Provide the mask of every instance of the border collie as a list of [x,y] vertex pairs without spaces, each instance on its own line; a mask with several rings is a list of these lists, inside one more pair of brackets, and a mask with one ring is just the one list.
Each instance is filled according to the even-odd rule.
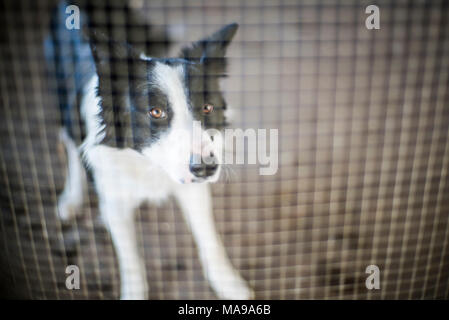
[[[220,90],[219,81],[226,71],[226,50],[238,28],[237,24],[227,25],[210,36],[183,49],[177,58],[160,58],[150,57],[130,44],[117,41],[111,36],[90,28],[87,41],[80,32],[64,30],[64,21],[58,18],[46,45],[47,57],[56,67],[60,89],[64,94],[64,101],[61,105],[63,122],[66,128],[61,131],[61,138],[65,145],[68,157],[68,166],[66,182],[58,203],[58,213],[61,219],[68,220],[80,211],[87,182],[84,165],[92,175],[99,200],[99,210],[106,227],[110,232],[119,261],[121,285],[121,299],[146,299],[149,291],[144,261],[139,253],[133,211],[144,202],[158,203],[173,195],[180,206],[195,239],[204,273],[218,297],[226,299],[249,299],[253,297],[252,291],[231,264],[214,226],[211,195],[209,183],[218,180],[221,166],[217,159],[222,147],[220,139],[214,139],[209,128],[220,130],[225,124],[226,103]],[[81,95],[79,108],[84,130],[84,139],[78,147],[70,133],[71,120],[67,115],[72,107],[70,95]],[[63,72],[68,66],[61,53],[69,49],[75,58],[67,64],[76,71],[69,75]],[[195,120],[201,123],[201,136],[199,140],[192,137]],[[60,78],[74,78],[72,88],[61,88],[61,83],[67,83]],[[64,7],[56,13],[64,18]],[[88,16],[89,25],[93,25],[92,17]]]

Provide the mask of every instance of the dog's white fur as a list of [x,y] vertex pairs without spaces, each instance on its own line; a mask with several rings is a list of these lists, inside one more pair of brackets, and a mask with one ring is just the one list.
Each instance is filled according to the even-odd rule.
[[[218,148],[204,130],[202,145],[194,144],[191,139],[193,118],[188,109],[188,104],[182,83],[183,75],[182,68],[158,63],[155,70],[157,84],[166,94],[174,111],[171,128],[163,137],[140,153],[131,149],[118,149],[99,144],[103,138],[99,115],[100,109],[99,98],[94,94],[99,81],[97,75],[86,85],[81,107],[81,111],[86,123],[87,136],[79,150],[93,174],[99,198],[100,213],[112,237],[119,261],[121,284],[121,299],[144,299],[148,297],[149,288],[147,284],[146,269],[137,245],[133,211],[143,202],[148,201],[155,203],[165,200],[170,194],[176,198],[190,227],[197,245],[204,273],[217,295],[225,299],[250,299],[254,294],[231,264],[214,226],[213,220],[211,195],[208,183],[190,183],[194,177],[188,169],[189,158],[192,153],[203,153]],[[66,184],[58,203],[59,213],[62,219],[70,218],[74,212],[80,209],[85,182],[85,178],[76,147],[64,133],[62,137],[67,149],[69,169]],[[218,179],[218,171],[209,181]]]

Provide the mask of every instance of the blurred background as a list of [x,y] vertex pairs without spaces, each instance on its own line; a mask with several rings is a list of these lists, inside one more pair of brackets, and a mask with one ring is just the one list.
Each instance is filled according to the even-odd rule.
[[[258,299],[444,299],[449,297],[449,94],[449,18],[448,1],[270,0],[225,1],[163,0],[108,1],[102,8],[112,24],[121,25],[120,13],[126,6],[142,15],[154,28],[154,32],[172,44],[162,54],[176,55],[182,46],[206,36],[227,23],[236,22],[241,26],[229,50],[229,77],[223,80],[223,91],[235,114],[232,127],[279,129],[279,170],[275,176],[260,176],[258,165],[232,166],[233,174],[213,186],[215,221],[231,261],[253,288]],[[12,298],[51,299],[115,299],[119,297],[119,272],[110,237],[98,217],[96,193],[91,183],[81,216],[67,225],[56,217],[56,202],[64,186],[66,158],[58,137],[60,119],[56,80],[49,77],[44,57],[43,42],[49,31],[51,15],[58,1],[5,0],[0,5],[0,209],[0,296]],[[215,299],[214,294],[202,273],[195,244],[177,205],[170,201],[161,206],[142,205],[137,212],[139,242],[145,256],[151,299]],[[80,267],[82,289],[70,291],[65,288],[65,267],[71,263]],[[380,7],[380,30],[367,30],[365,8],[372,3]],[[372,263],[380,268],[380,290],[367,290],[365,268]]]

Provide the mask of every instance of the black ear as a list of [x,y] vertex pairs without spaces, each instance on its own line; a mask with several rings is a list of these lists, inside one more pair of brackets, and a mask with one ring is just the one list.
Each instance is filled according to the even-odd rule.
[[115,41],[109,38],[104,32],[96,30],[89,31],[89,41],[97,70],[98,75],[110,74],[112,65],[124,63],[131,59],[137,59],[139,55],[132,47],[132,46],[124,42]]
[[184,48],[181,52],[181,58],[194,62],[203,64],[208,69],[209,73],[224,74],[226,67],[226,62],[225,58],[226,50],[235,34],[238,28],[238,24],[235,23],[227,25],[210,36],[193,44],[191,47]]
[[131,121],[132,121],[128,102],[128,98],[132,94],[130,88],[140,81],[147,80],[146,69],[146,62],[138,58],[138,54],[133,47],[125,42],[112,41],[104,32],[96,30],[90,32],[89,36],[90,46],[95,62],[99,82],[97,90],[97,94],[101,102],[101,117],[102,121],[105,126],[105,136],[103,143],[116,147],[133,147],[134,145]]

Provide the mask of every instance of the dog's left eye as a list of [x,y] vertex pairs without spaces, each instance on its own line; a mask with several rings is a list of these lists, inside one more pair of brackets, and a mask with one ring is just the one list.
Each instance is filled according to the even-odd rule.
[[155,107],[150,109],[149,114],[152,118],[158,119],[165,118],[166,114],[161,108]]
[[206,114],[210,114],[214,109],[213,105],[209,104],[205,104],[203,107],[203,113]]

